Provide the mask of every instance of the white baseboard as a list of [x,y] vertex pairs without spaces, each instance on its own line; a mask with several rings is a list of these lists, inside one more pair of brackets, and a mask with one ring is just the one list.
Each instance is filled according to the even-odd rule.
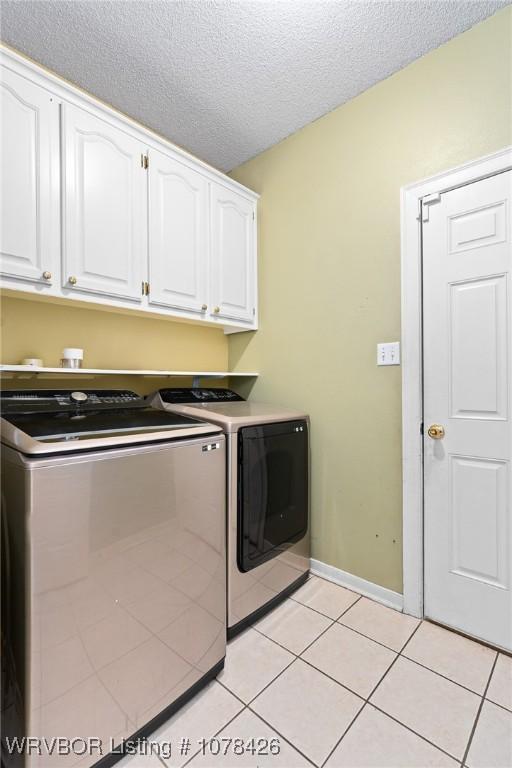
[[349,573],[318,560],[312,558],[310,562],[310,569],[313,574],[357,592],[396,610],[403,611],[403,595]]

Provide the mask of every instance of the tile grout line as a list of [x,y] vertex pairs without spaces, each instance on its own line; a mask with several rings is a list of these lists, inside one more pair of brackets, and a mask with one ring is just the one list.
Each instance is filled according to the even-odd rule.
[[[221,680],[215,679],[223,688],[237,699],[243,705],[242,709],[234,716],[236,717],[244,711],[244,709],[248,709],[252,712],[283,738],[283,739],[306,759],[316,768],[316,764],[283,736],[274,726],[269,723],[255,710],[251,706],[256,699],[266,690],[288,669],[299,659],[318,672],[323,673],[301,657],[301,654],[306,652],[310,646],[316,642],[322,635],[336,623],[337,619],[333,619],[324,614],[320,614],[330,621],[328,625],[311,643],[307,645],[299,655],[279,643],[266,635],[261,630],[257,630],[255,626],[251,627],[261,635],[292,655],[293,657],[291,661],[256,694],[246,703],[235,693],[231,690]],[[358,602],[362,597],[360,594],[355,601],[341,612],[338,617],[339,619]],[[328,678],[334,682],[360,698],[360,696],[332,678]],[[228,723],[223,726],[212,738],[213,738],[232,722],[236,718],[232,718]],[[200,750],[193,754],[183,766],[187,765],[198,754]]]
[[290,746],[310,763],[315,768],[319,768],[318,764],[317,764],[309,757],[288,740],[275,726],[270,723],[259,713],[255,710],[248,706],[248,710],[265,723],[269,728],[276,733]]
[[[297,658],[300,658],[300,654],[295,653],[295,652],[278,642],[278,641],[267,635],[261,630],[258,629],[254,628],[259,634],[293,655]],[[323,614],[321,614],[324,618],[328,619],[330,623],[329,622],[328,626],[312,641],[299,653],[304,653],[310,646],[313,643],[322,635],[335,623],[335,620],[331,619]]]
[[[395,651],[395,657],[392,662],[375,685],[366,698],[362,697],[364,699],[364,703],[340,738],[336,743],[324,762],[321,768],[323,768],[331,756],[341,743],[352,726],[369,703],[369,700],[382,681],[384,679],[399,657],[400,653]],[[417,631],[421,621],[415,629],[411,636]]]
[[[413,734],[450,758],[457,761],[458,759],[438,745],[431,741],[421,734],[415,731],[407,725],[385,711],[377,705],[369,700],[381,683],[388,674],[393,666],[400,657],[402,653],[395,651],[396,655],[393,661],[372,690],[367,698],[364,698],[364,705],[358,712],[331,751],[321,767],[323,768],[331,756],[343,740],[352,726],[367,706],[372,707],[385,716],[388,717]],[[422,622],[420,622],[406,642],[402,647],[403,650],[418,630]],[[357,695],[361,698],[360,694],[355,694]],[[334,681],[343,686],[341,683]]]
[[[380,643],[377,643],[396,655],[393,661],[374,687],[367,698],[363,697],[326,673],[318,669],[312,664],[302,657],[302,655],[346,613],[358,602],[363,598],[361,594],[356,601],[349,606],[339,615],[337,619],[331,620],[329,625],[309,644],[298,655],[286,648],[276,641],[269,637],[259,630],[257,630],[259,634],[270,640],[280,647],[292,654],[295,658],[274,678],[257,694],[254,696],[246,706],[253,712],[259,716],[264,720],[251,706],[256,699],[271,685],[289,668],[291,667],[293,663],[299,659],[316,671],[323,675],[339,686],[343,688],[363,701],[363,705],[345,730],[342,735],[326,758],[322,764],[322,768],[345,736],[348,731],[364,709],[367,704],[374,705],[369,703],[369,699],[374,693],[377,688],[400,656],[402,652],[422,624],[421,619],[399,652]],[[418,734],[400,721],[395,720],[401,725],[436,748],[439,749],[436,745],[430,742],[419,734]],[[364,635],[354,630],[357,633],[369,640],[375,642],[372,638],[368,638]],[[267,723],[271,727],[276,731],[275,727]],[[227,687],[223,686],[231,693]],[[350,630],[350,627],[345,627]],[[388,716],[387,713],[382,713]],[[440,751],[445,751],[441,749]]]
[[[337,623],[338,619],[334,619],[323,631],[302,650],[297,656],[297,658],[305,662],[305,660],[302,655],[315,643],[330,629]],[[349,606],[342,612],[338,618],[340,618],[356,604],[360,600],[362,596],[360,596],[354,603]]]
[[[302,587],[306,586],[307,583],[313,580],[308,579],[303,585],[289,596],[288,599],[307,607],[322,615],[327,616],[328,619],[333,617],[328,616],[312,606],[297,599],[296,595],[298,595]],[[349,589],[333,582],[329,582],[328,580],[322,579],[325,582],[343,590],[344,591],[355,596],[356,598],[349,608],[364,596],[362,594],[354,590]],[[340,616],[348,610],[348,607],[341,612]],[[321,578],[320,576],[315,578]]]
[[402,646],[398,652],[398,655],[402,655],[405,649],[419,629],[422,625],[424,620],[420,619],[416,627]]
[[[366,698],[357,695],[364,700],[364,704],[356,714],[342,735],[336,743],[322,765],[323,768],[330,758],[335,751],[341,743],[352,726],[361,714],[365,708],[369,703],[370,698],[394,664],[401,654],[394,651],[395,657],[390,665],[386,670],[377,683],[370,692]],[[412,634],[416,632],[421,622],[417,626]],[[349,627],[346,628],[350,629]]]
[[336,742],[331,750],[325,759],[322,763],[320,768],[324,768],[324,767],[340,744],[343,740],[355,722],[363,711],[367,705],[367,701],[364,701],[363,705],[357,712],[344,731],[341,736]]
[[[483,696],[432,669],[429,668],[404,655],[404,652],[414,636],[421,626],[424,620],[420,620],[412,633],[402,646],[399,652],[352,628],[339,621],[363,596],[361,595],[353,604],[344,610],[337,619],[333,620],[329,626],[296,657],[351,693],[364,701],[363,705],[335,745],[322,765],[322,768],[346,735],[348,731],[363,711],[367,704],[396,722],[410,732],[433,747],[452,759],[460,760],[445,750],[437,744],[431,741],[373,703],[370,699],[396,662],[401,657],[412,663],[417,665],[438,676],[479,697],[483,700]],[[363,697],[323,671],[318,669],[312,664],[301,656],[329,629],[338,621],[342,626],[379,645],[396,654],[394,659],[386,671],[382,676],[367,698]],[[493,670],[498,656],[497,653],[493,668]],[[486,688],[486,692],[490,681],[490,677]]]
[[488,697],[485,697],[485,700],[489,702],[491,704],[495,706],[509,714],[512,714],[512,709],[508,708],[508,707],[497,702],[496,702]]
[[352,608],[363,597],[360,594],[355,601],[346,608],[334,619],[321,612],[290,597],[288,600],[291,600],[297,604],[307,608],[313,611],[324,618],[330,621],[330,624],[305,648],[298,654],[293,651],[289,648],[283,645],[273,638],[266,634],[260,629],[258,629],[257,624],[251,626],[250,628],[288,652],[293,654],[297,659],[309,648],[311,644],[315,642],[320,636]]
[[[279,673],[276,677],[275,677],[244,706],[252,712],[283,738],[283,740],[291,746],[309,762],[317,768],[317,766],[308,756],[303,753],[294,745],[286,739],[276,727],[265,720],[260,713],[251,706],[260,695],[266,690],[288,669],[298,660],[300,660],[305,663],[313,669],[321,674],[323,673],[304,659],[301,656],[324,634],[348,611],[363,597],[359,595],[356,600],[344,609],[336,619],[332,619],[324,614],[319,614],[330,620],[330,622],[327,627],[302,650],[300,654],[296,654],[292,651],[266,635],[260,630],[256,630],[262,636],[270,640],[280,647],[295,657]],[[324,675],[335,683],[346,690],[355,695],[364,702],[364,700],[357,694],[327,675]],[[354,718],[355,720],[364,707],[365,703],[363,705]],[[244,703],[236,694],[232,694],[240,701]],[[232,693],[227,687],[221,683],[225,689]],[[297,601],[293,601],[298,604],[303,605]],[[326,759],[331,755],[329,754]]]
[[456,763],[460,762],[460,758],[455,757],[454,755],[448,752],[442,747],[440,746],[412,728],[396,718],[396,717],[383,709],[373,702],[368,702],[368,705],[372,707],[382,714],[389,718],[420,739],[436,749],[438,751],[444,754]]
[[[372,706],[381,713],[390,718],[406,729],[448,756],[457,762],[461,759],[455,756],[413,729],[408,725],[404,723],[394,716],[382,709],[376,703],[368,701],[369,705]],[[405,643],[392,664],[372,692],[372,696],[397,660],[401,657],[413,663],[417,663],[410,659],[406,656],[402,655],[407,646],[422,624],[424,620],[421,620],[418,625]],[[463,686],[459,686],[470,692],[474,695],[479,696]],[[439,674],[427,667],[423,667],[428,671]],[[450,682],[459,685],[448,678],[443,678]],[[419,664],[417,666],[424,666]],[[439,677],[445,677],[441,675]]]
[[348,591],[359,595],[369,601],[402,615],[409,615],[404,612],[403,608],[398,608],[393,605],[367,593],[362,593],[353,588],[332,580],[324,576],[314,573],[313,577],[334,585]]
[[491,681],[497,662],[499,654],[497,652],[489,675],[488,680],[481,698],[479,705],[468,740],[468,742],[461,761],[461,767],[465,764],[467,759],[476,729],[477,725],[478,724],[485,699],[486,694],[490,685]]
[[400,653],[401,651],[386,644],[372,637],[349,625],[344,623],[338,619],[336,621],[343,627],[351,630],[361,636],[365,638],[374,642],[382,647],[395,653]]
[[280,677],[296,662],[298,657],[295,657],[268,683],[256,694],[250,699],[246,706],[250,707],[251,704],[263,693]]
[[[247,707],[245,704],[241,709],[210,737],[210,740],[217,737],[220,733],[232,723]],[[200,747],[196,752],[187,759],[186,762],[181,765],[180,768],[185,768],[196,756],[200,754],[201,750]],[[164,768],[171,768],[166,763]],[[241,701],[237,696],[237,699]]]
[[[315,768],[319,768],[313,761],[304,754],[284,736],[281,732],[276,729],[275,725],[270,724],[262,715],[251,707],[252,703],[271,685],[290,667],[297,661],[298,657],[294,654],[294,658],[272,680],[251,699],[246,704],[241,698],[235,694],[221,682],[217,680],[224,689],[230,693],[239,701],[243,704],[243,708],[225,725],[216,732],[211,738],[215,738],[225,728],[246,709],[260,719],[286,742],[290,746],[312,764]],[[197,751],[193,757],[197,755],[200,750]],[[183,767],[189,763],[187,762]]]
[[[379,686],[395,664],[400,657],[402,652],[395,652],[395,657],[389,666],[383,674],[375,685],[366,699],[366,701],[368,704],[371,697],[372,697]],[[409,639],[403,647],[404,647],[418,630],[421,623],[421,621],[412,633]]]
[[[400,657],[427,670],[477,696],[481,699],[465,752],[460,765],[464,766],[485,699],[499,655],[497,651],[484,692],[480,694],[405,655],[406,648],[424,621],[419,621],[416,627],[399,651],[388,646],[341,622],[342,617],[362,599],[362,595],[347,589],[358,597],[334,619],[291,596],[287,598],[294,603],[307,608],[329,620],[328,626],[298,654],[267,635],[253,624],[251,628],[270,641],[287,652],[294,658],[254,696],[246,703],[235,693],[219,680],[216,681],[242,705],[241,709],[210,738],[214,738],[247,709],[274,731],[290,746],[300,754],[310,763],[316,766],[313,760],[299,750],[284,736],[252,707],[257,698],[262,694],[288,669],[299,659],[310,667],[360,699],[363,704],[320,766],[323,768],[367,705],[394,721],[419,738],[447,756],[460,762],[460,758],[456,758],[434,743],[370,701],[377,689]],[[357,693],[304,659],[303,655],[337,622],[342,626],[394,653],[395,658],[366,698]],[[200,752],[198,749],[182,766],[188,765]],[[510,712],[505,706],[491,702],[505,711]],[[167,768],[167,764],[157,755],[160,762]],[[332,583],[328,579],[323,580]]]
[[466,691],[481,698],[483,694],[478,692],[473,689],[469,688],[461,683],[431,668],[420,662],[405,655],[401,656],[408,661],[428,671],[429,671],[445,680],[454,684]]
[[357,595],[355,600],[350,605],[347,609],[346,607],[339,616],[335,618],[315,608],[308,604],[302,602],[292,596],[291,595],[288,599],[296,604],[309,609],[320,615],[333,621],[337,621],[341,616],[361,599],[362,595]]

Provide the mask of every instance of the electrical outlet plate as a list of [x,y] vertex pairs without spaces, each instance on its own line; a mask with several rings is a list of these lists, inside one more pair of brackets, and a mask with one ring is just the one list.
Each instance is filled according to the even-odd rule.
[[394,365],[400,365],[400,342],[392,342],[388,343],[379,343],[377,346],[377,365],[381,366]]

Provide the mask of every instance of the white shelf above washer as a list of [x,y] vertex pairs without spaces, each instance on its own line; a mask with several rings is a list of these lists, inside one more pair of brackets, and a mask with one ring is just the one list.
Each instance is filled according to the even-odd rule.
[[80,376],[91,377],[107,375],[116,376],[167,377],[193,378],[195,383],[202,379],[220,379],[236,377],[241,378],[256,378],[259,374],[255,372],[198,371],[186,371],[139,369],[106,369],[84,368],[75,369],[56,367],[41,367],[21,365],[0,365],[0,374],[7,378],[25,378],[33,376],[43,376],[47,375],[63,377],[72,376]]

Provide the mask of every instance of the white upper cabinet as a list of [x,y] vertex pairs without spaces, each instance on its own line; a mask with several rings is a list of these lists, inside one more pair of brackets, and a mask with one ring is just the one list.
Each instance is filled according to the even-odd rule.
[[226,333],[257,329],[258,323],[257,301],[256,194],[124,116],[0,45],[1,170],[0,174],[0,288],[120,308],[207,323],[223,328]]
[[19,279],[51,288],[59,262],[59,109],[49,92],[7,69],[3,69],[0,85],[0,110],[2,122],[0,171],[1,185],[0,214],[0,271],[3,276]]
[[256,323],[256,271],[255,248],[255,203],[242,195],[219,184],[212,183],[210,201],[211,233],[211,273],[210,277],[212,312],[213,316],[242,322],[252,325]]
[[209,240],[208,235],[208,181],[204,176],[170,156],[157,151],[149,151],[149,195],[148,218],[149,256],[149,304],[204,314],[208,309],[207,280]]
[[146,246],[146,173],[142,165],[145,147],[140,140],[86,111],[65,103],[62,107],[64,248],[62,284],[65,288],[139,301],[142,299],[141,284],[145,274]]

